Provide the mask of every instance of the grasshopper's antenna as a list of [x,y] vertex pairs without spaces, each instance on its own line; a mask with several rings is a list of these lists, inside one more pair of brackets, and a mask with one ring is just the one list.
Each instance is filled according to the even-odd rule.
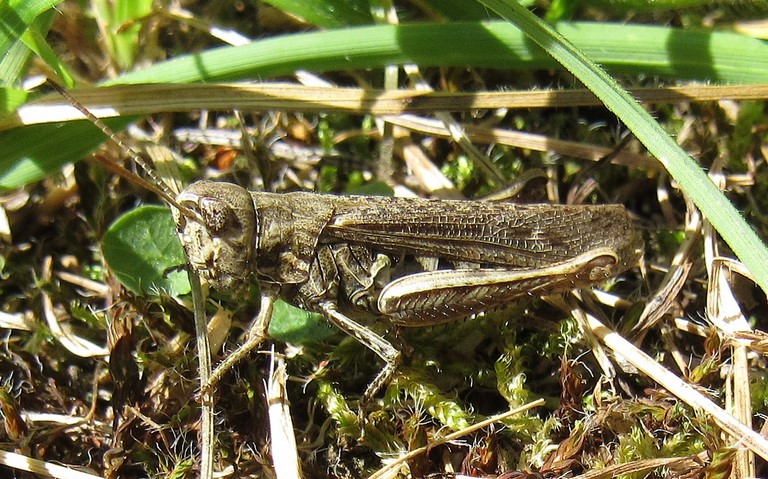
[[171,190],[160,180],[152,169],[130,146],[118,137],[112,129],[90,111],[67,91],[55,82],[48,80],[48,84],[76,108],[108,137],[125,151],[129,152],[134,162],[138,164],[147,174],[154,183],[148,181],[140,176],[125,168],[97,155],[95,159],[110,171],[156,194],[186,217],[200,220],[199,216],[193,211],[177,202]]

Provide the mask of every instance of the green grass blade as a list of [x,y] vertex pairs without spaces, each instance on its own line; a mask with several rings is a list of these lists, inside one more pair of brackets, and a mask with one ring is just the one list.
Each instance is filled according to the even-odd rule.
[[366,0],[315,0],[311,1],[299,0],[266,0],[267,3],[308,23],[325,28],[337,28],[355,25],[369,24],[373,21],[370,10],[370,3]]
[[28,97],[27,92],[19,88],[0,88],[0,120],[12,113],[19,107],[25,103]]
[[432,19],[443,19],[453,21],[485,21],[499,18],[495,15],[482,5],[473,0],[453,0],[449,1],[441,0],[420,0],[419,4],[421,9],[429,14]]
[[[6,87],[18,86],[18,80],[26,71],[26,65],[30,57],[31,52],[22,40],[30,27],[35,24],[39,30],[46,31],[50,25],[51,16],[49,10],[62,0],[17,1],[0,1],[0,85]],[[47,18],[42,17],[48,12]]]
[[[244,46],[218,48],[197,54],[185,55],[121,77],[110,83],[146,83],[212,81],[227,81],[290,75],[299,68],[319,72],[338,70],[380,68],[386,65],[411,63],[423,66],[463,66],[518,69],[551,68],[559,66],[543,49],[532,43],[513,25],[499,21],[438,24],[425,23],[394,26],[386,25],[361,27],[288,35],[260,40]],[[575,22],[558,24],[557,28],[587,55],[616,73],[672,76],[677,79],[694,79],[733,83],[756,83],[768,81],[768,45],[756,39],[730,32],[696,32],[664,27]]]
[[22,38],[25,45],[48,65],[57,76],[57,80],[61,82],[68,88],[74,87],[75,83],[74,78],[66,65],[52,49],[45,38],[51,22],[45,22],[41,25],[40,17],[25,33]]
[[[22,76],[26,73],[28,63],[32,54],[28,43],[40,38],[42,32],[46,32],[50,26],[52,17],[51,9],[62,0],[49,0],[18,1],[0,1],[0,118],[12,112],[26,100],[28,94],[19,88]],[[46,45],[40,48],[45,49]]]
[[52,8],[64,0],[14,0],[0,2],[0,58],[4,57],[14,43],[18,42],[24,32],[40,14]]
[[730,3],[724,1],[718,2],[711,0],[655,0],[650,2],[647,0],[591,0],[591,6],[598,8],[603,8],[615,12],[629,13],[630,12],[638,13],[643,12],[657,12],[665,10],[689,8],[694,7],[711,7],[713,4],[720,3],[724,5]]
[[138,39],[142,25],[141,21],[146,16],[152,13],[152,0],[118,0],[114,1],[100,0],[94,0],[92,4],[94,13],[104,27],[105,40],[113,61],[122,69],[130,68],[133,64],[139,47]]
[[732,204],[710,179],[697,163],[680,148],[661,127],[612,77],[548,25],[519,4],[502,0],[478,0],[514,23],[535,42],[542,47],[581,81],[611,110],[618,116],[655,157],[659,159],[680,186],[690,197],[750,271],[758,284],[764,291],[768,291],[768,249]]
[[[107,139],[96,127],[86,120],[62,124],[34,125],[0,133],[0,151],[8,153],[12,156],[0,156],[0,189],[11,189],[40,179],[56,171],[68,162],[78,161]],[[136,118],[128,117],[106,121],[109,126],[118,131],[130,124]]]

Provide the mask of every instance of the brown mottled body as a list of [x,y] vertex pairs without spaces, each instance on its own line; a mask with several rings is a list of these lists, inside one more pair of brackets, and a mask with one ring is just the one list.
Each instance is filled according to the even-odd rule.
[[224,289],[243,288],[254,276],[264,287],[294,304],[318,312],[374,349],[393,368],[399,354],[390,344],[350,319],[364,313],[406,326],[432,325],[505,305],[524,296],[539,296],[592,285],[621,273],[638,262],[643,244],[624,208],[618,205],[523,205],[503,202],[336,196],[307,193],[253,193],[235,185],[203,181],[193,184],[178,196],[179,203],[197,213],[205,224],[177,215],[179,233],[191,264],[212,286]]

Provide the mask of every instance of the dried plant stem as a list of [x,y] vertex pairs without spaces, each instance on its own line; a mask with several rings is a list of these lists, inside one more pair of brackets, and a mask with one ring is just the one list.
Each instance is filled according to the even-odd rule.
[[596,317],[586,314],[586,320],[592,332],[608,347],[613,350],[616,355],[621,357],[664,387],[672,394],[693,408],[703,411],[712,416],[715,422],[726,432],[733,437],[741,438],[739,443],[768,461],[768,441],[757,433],[740,422],[722,408],[677,376],[661,365],[621,336],[604,325]]
[[[188,275],[192,293],[195,323],[197,351],[199,362],[199,374],[201,391],[209,384],[212,369],[210,348],[207,331],[207,324],[204,303],[204,298],[198,275],[190,270]],[[201,414],[200,447],[201,451],[200,478],[209,479],[213,476],[214,427],[214,409],[213,396],[209,394],[201,394],[200,398],[201,404]]]

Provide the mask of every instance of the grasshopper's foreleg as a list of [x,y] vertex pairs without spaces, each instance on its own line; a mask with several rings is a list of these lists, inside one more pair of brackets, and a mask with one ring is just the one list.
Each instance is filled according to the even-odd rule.
[[338,311],[337,306],[334,302],[326,302],[318,305],[322,312],[327,319],[340,329],[356,339],[375,353],[385,362],[385,366],[368,386],[363,397],[363,403],[373,397],[381,387],[387,384],[396,370],[402,354],[389,342],[377,334]]
[[278,295],[278,290],[273,288],[263,288],[262,292],[259,312],[251,324],[248,334],[247,340],[216,366],[208,382],[202,389],[201,394],[208,394],[222,378],[226,372],[230,370],[236,363],[248,356],[250,352],[259,346],[266,338],[270,320],[272,316],[274,303]]

